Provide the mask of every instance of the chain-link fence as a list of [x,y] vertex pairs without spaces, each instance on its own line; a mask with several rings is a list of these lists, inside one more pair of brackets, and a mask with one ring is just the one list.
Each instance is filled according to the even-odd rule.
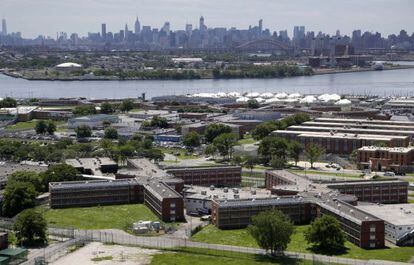
[[[221,245],[196,242],[185,239],[179,239],[166,236],[135,236],[122,231],[108,230],[85,230],[63,229],[49,229],[49,234],[62,237],[71,237],[82,240],[80,242],[88,242],[93,241],[111,244],[115,244],[168,250],[189,252],[200,251],[200,253],[222,256],[234,255],[236,257],[242,253],[263,255],[261,257],[267,257],[265,251],[261,249],[237,246]],[[327,264],[339,264],[362,265],[377,265],[392,264],[382,261],[367,261],[343,258],[319,255],[308,253],[301,253],[285,252],[283,258],[298,260],[307,260],[312,264],[324,265]]]
[[53,245],[41,250],[37,255],[34,255],[25,262],[21,264],[25,265],[41,265],[51,263],[83,246],[86,244],[86,240],[79,238],[70,239],[60,243],[57,243]]

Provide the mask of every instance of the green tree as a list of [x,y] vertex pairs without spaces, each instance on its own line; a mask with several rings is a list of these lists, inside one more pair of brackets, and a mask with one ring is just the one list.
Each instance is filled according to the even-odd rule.
[[214,160],[215,155],[217,152],[217,148],[214,144],[210,144],[208,145],[207,146],[204,151],[205,154],[209,156],[212,156]]
[[80,180],[81,178],[78,171],[72,166],[65,164],[54,164],[56,165],[52,165],[44,172],[40,173],[40,175],[43,185],[46,191],[48,189],[48,185],[50,182],[54,182],[73,181]]
[[321,217],[316,219],[305,232],[305,238],[308,243],[313,245],[316,250],[326,253],[333,254],[340,251],[344,249],[345,239],[345,235],[338,220],[331,216],[324,215]]
[[280,211],[276,210],[271,210],[262,212],[257,215],[252,217],[252,222],[248,229],[249,232],[256,241],[259,246],[274,255],[284,251],[287,247],[291,239],[291,236],[294,232],[294,227],[290,219]]
[[132,99],[124,99],[121,104],[120,106],[120,110],[123,112],[128,112],[134,108],[134,103]]
[[231,133],[232,131],[231,127],[223,124],[221,124],[214,123],[207,126],[206,129],[204,133],[205,138],[208,143],[212,143],[215,138],[221,134],[227,133]]
[[228,157],[230,159],[232,158],[233,148],[236,144],[239,136],[233,133],[224,133],[222,134],[221,134],[215,138],[214,137],[213,143],[216,147],[218,151],[224,158]]
[[194,131],[193,131],[186,134],[183,139],[183,143],[187,148],[192,149],[192,148],[200,146],[200,137],[198,133]]
[[36,123],[35,128],[36,134],[45,134],[47,131],[48,126],[46,122],[43,120],[38,120]]
[[28,209],[19,214],[13,227],[13,229],[16,233],[17,243],[24,246],[31,246],[39,244],[43,244],[47,242],[47,223],[45,219],[41,213],[33,209]]
[[10,97],[8,97],[4,98],[4,99],[0,101],[0,108],[13,108],[17,107],[17,101],[14,99]]
[[257,140],[260,140],[270,135],[270,133],[278,129],[277,124],[274,122],[266,122],[258,125],[253,129],[252,134],[253,138]]
[[287,162],[286,161],[287,154],[288,148],[288,142],[286,139],[274,136],[268,136],[264,138],[263,138],[259,146],[258,152],[261,156],[263,160],[264,163],[268,163],[272,160],[276,160],[280,162],[283,161]]
[[100,112],[103,114],[110,114],[115,112],[115,110],[113,106],[113,105],[108,102],[105,102],[101,104]]
[[302,146],[299,142],[295,141],[289,143],[288,149],[289,155],[295,162],[295,166],[297,166],[298,161],[299,163],[300,155],[301,155],[303,151],[303,147]]
[[78,139],[79,138],[84,138],[91,137],[92,135],[92,129],[87,125],[79,125],[75,130]]
[[14,182],[22,182],[31,183],[35,187],[36,191],[40,192],[44,190],[43,185],[38,173],[31,171],[16,171],[9,176],[7,180],[7,184]]
[[248,156],[244,164],[245,166],[246,167],[250,169],[250,177],[251,177],[253,169],[254,169],[254,167],[257,163],[258,162],[256,157],[250,156]]
[[157,116],[154,116],[151,121],[150,124],[151,127],[166,128],[168,127],[168,122],[166,118]]
[[248,108],[252,109],[256,109],[260,107],[260,106],[259,102],[255,99],[249,99],[247,102]]
[[36,189],[33,184],[26,182],[16,182],[13,181],[7,184],[4,191],[4,195],[2,207],[2,214],[8,217],[13,217],[18,213],[26,209],[31,208],[35,206],[35,199],[37,195]]
[[104,132],[104,138],[107,139],[118,139],[118,132],[115,128],[111,127],[107,128],[106,128]]
[[88,115],[97,114],[97,113],[96,109],[94,105],[82,105],[74,108],[72,112],[73,112],[74,115],[79,116],[83,116]]
[[307,149],[305,152],[305,154],[309,161],[311,165],[311,168],[313,168],[314,162],[315,162],[322,156],[324,152],[322,148],[318,145],[311,144]]
[[47,124],[47,126],[46,130],[49,135],[53,135],[57,128],[55,123],[53,121],[49,121]]

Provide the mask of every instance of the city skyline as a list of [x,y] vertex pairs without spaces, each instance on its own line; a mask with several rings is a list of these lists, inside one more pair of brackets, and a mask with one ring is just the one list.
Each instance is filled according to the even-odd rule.
[[[405,28],[410,34],[413,30],[409,28],[414,22],[413,16],[414,6],[411,1],[403,0],[392,1],[378,0],[369,0],[361,2],[352,0],[346,2],[319,0],[312,2],[312,6],[306,5],[306,0],[269,2],[264,0],[252,1],[247,0],[239,1],[237,9],[231,1],[221,2],[214,0],[207,3],[197,0],[189,2],[184,0],[135,1],[129,0],[114,1],[104,0],[100,1],[92,0],[81,1],[75,0],[68,3],[58,3],[48,0],[41,0],[34,2],[24,0],[20,1],[3,0],[0,4],[0,16],[7,19],[8,32],[22,32],[24,38],[32,38],[41,35],[54,37],[57,32],[78,33],[85,36],[89,32],[95,32],[100,31],[100,25],[105,22],[108,32],[116,32],[127,23],[130,29],[134,29],[135,17],[139,17],[141,25],[150,25],[159,29],[166,21],[170,22],[172,30],[184,29],[186,24],[192,24],[194,29],[199,27],[198,19],[202,14],[206,19],[205,24],[209,27],[229,27],[246,28],[257,25],[259,19],[263,19],[263,29],[267,28],[272,31],[287,30],[291,37],[294,25],[305,25],[307,31],[311,30],[317,32],[321,31],[333,35],[338,29],[342,34],[350,36],[353,29],[360,29],[364,31],[378,31],[385,36],[396,33]],[[358,11],[367,9],[371,11],[360,15]],[[335,23],[332,23],[332,17],[335,17]]]

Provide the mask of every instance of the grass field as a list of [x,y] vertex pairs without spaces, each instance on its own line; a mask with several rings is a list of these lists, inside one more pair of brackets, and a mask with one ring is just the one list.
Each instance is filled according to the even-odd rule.
[[154,255],[151,265],[216,265],[220,264],[233,265],[268,265],[272,264],[275,265],[279,264],[296,265],[307,265],[314,264],[310,261],[298,261],[286,258],[270,259],[269,257],[250,254],[222,251],[217,251],[201,249],[186,248],[175,252],[166,252]]
[[188,154],[186,150],[185,149],[171,148],[162,147],[159,149],[161,149],[163,153],[173,154],[174,155],[179,154],[178,157],[178,159],[184,160],[185,159],[194,159],[199,157],[199,156],[192,154]]
[[252,144],[257,143],[258,141],[252,138],[246,138],[238,140],[236,145]]
[[17,123],[12,125],[6,126],[5,130],[8,131],[14,131],[29,130],[34,129],[34,128],[36,124],[36,120],[31,120],[33,121],[23,122],[17,122]]
[[110,228],[126,230],[132,225],[132,223],[141,220],[158,220],[157,216],[148,208],[142,204],[131,204],[127,205],[106,206],[60,209],[46,209],[42,207],[38,208],[43,211],[48,224],[55,226],[64,228],[71,227],[81,229],[110,229]]
[[[316,175],[333,176],[343,177],[352,178],[361,178],[359,174],[346,173],[336,172],[327,172],[315,170],[306,170],[306,174],[312,175]],[[293,173],[304,175],[305,173],[305,171],[304,170],[292,169],[287,170]]]
[[[8,132],[21,131],[27,130],[31,130],[35,128],[37,121],[38,120],[30,120],[32,121],[22,122],[17,122],[17,123],[12,125],[6,126],[5,130]],[[55,121],[56,126],[58,127],[64,124],[66,124],[66,122],[62,121]]]
[[[218,229],[211,224],[193,236],[193,240],[201,242],[250,247],[257,247],[257,244],[247,231],[247,229],[223,230]],[[404,262],[409,261],[414,255],[414,247],[401,247],[371,250],[366,250],[358,247],[350,242],[346,242],[347,252],[338,256],[342,257],[368,260],[371,259],[386,260]],[[304,240],[304,232],[308,226],[296,226],[296,231],[292,238],[287,250],[290,251],[311,253],[310,245]]]

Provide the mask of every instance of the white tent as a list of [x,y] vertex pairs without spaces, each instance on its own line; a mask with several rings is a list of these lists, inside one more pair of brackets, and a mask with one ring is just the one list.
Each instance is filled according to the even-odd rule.
[[301,99],[300,100],[299,102],[304,104],[308,104],[313,103],[317,101],[316,97],[311,95],[308,95]]
[[248,93],[244,96],[251,98],[255,98],[260,96],[260,93],[256,92],[250,92],[252,93]]
[[259,96],[266,99],[272,98],[274,95],[273,94],[269,92],[264,92],[266,93],[263,93]]
[[275,96],[276,98],[281,99],[287,98],[288,95],[286,93],[282,92],[283,93],[277,93]]
[[337,105],[349,105],[353,103],[349,100],[347,99],[346,99],[342,99],[338,101],[334,104]]
[[299,98],[302,96],[298,93],[293,93],[289,95],[288,98]]
[[236,102],[241,102],[239,103],[244,102],[246,102],[251,99],[247,97],[241,97],[237,99]]

